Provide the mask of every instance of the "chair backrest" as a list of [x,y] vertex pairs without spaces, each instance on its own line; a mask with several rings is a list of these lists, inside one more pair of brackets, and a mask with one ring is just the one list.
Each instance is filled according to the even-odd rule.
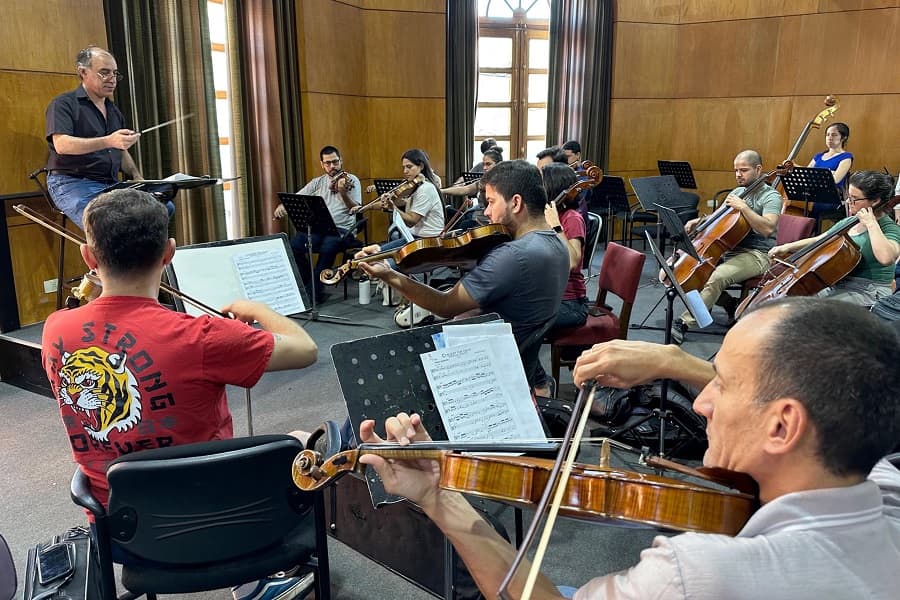
[[622,339],[626,339],[631,311],[642,275],[642,271],[646,258],[642,252],[620,245],[614,242],[610,242],[606,249],[600,271],[598,283],[598,294],[596,303],[599,307],[605,305],[606,295],[608,291],[623,299],[623,305],[619,315],[620,323],[620,334]]
[[780,245],[796,241],[810,237],[816,224],[816,220],[811,217],[807,217],[782,214],[779,218],[777,226],[776,241],[776,245]]
[[286,434],[214,441],[132,453],[112,462],[107,471],[110,490],[108,515],[110,535],[122,548],[146,560],[170,564],[199,564],[237,559],[278,543],[306,521],[311,529],[315,526],[312,495],[301,491],[292,483],[291,468],[293,460],[303,448],[299,440]]
[[596,248],[600,232],[602,228],[602,217],[592,212],[588,212],[586,222],[586,237],[583,252],[582,269],[588,271],[588,276],[590,276],[590,270],[592,261]]
[[17,586],[17,576],[15,567],[10,550],[4,538],[0,534],[0,600],[10,600],[15,597]]

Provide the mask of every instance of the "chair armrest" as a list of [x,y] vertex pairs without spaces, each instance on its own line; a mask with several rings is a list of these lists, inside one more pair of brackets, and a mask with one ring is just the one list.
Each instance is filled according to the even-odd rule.
[[73,502],[77,505],[87,510],[97,518],[104,518],[107,514],[102,504],[92,495],[89,477],[83,473],[79,467],[76,467],[70,486],[70,495]]

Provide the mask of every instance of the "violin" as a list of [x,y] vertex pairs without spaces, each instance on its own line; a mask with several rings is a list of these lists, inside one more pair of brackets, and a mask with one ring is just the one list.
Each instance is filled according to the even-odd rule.
[[553,201],[559,207],[565,206],[579,195],[582,191],[596,187],[602,181],[603,175],[603,171],[598,167],[592,165],[581,172],[575,174],[579,177],[574,184],[559,194]]
[[339,190],[338,185],[341,181],[345,182],[344,190],[350,192],[355,185],[354,180],[349,177],[349,173],[341,169],[335,176],[330,179],[329,188],[332,193],[338,193]]
[[[702,221],[691,234],[691,241],[702,261],[698,261],[688,254],[681,254],[673,267],[676,278],[685,291],[700,290],[707,282],[724,254],[738,245],[751,230],[750,224],[739,211],[724,203]],[[785,161],[775,169],[757,179],[745,188],[738,196],[744,199],[765,183],[768,177],[776,174],[783,175],[792,171],[795,165],[790,161]]]
[[[677,479],[614,468],[608,465],[608,450],[601,451],[601,465],[575,464],[565,489],[560,514],[583,520],[635,523],[678,531],[706,532],[733,535],[737,534],[759,505],[755,495],[746,491],[722,490]],[[530,457],[462,454],[449,448],[460,444],[425,442],[402,446],[395,444],[362,444],[357,448],[325,458],[311,449],[297,455],[292,465],[292,476],[296,486],[303,491],[316,491],[348,472],[363,473],[366,467],[357,460],[364,454],[374,454],[389,459],[432,459],[440,463],[440,488],[528,507],[536,505],[546,486],[554,460]],[[506,450],[508,446],[501,444],[482,444],[483,449]],[[700,470],[692,471],[707,479]]]
[[[843,225],[822,239],[794,253],[784,261],[776,259],[778,263],[788,268],[777,274],[772,267],[768,270],[758,286],[750,292],[737,308],[735,315],[739,318],[747,309],[770,300],[787,296],[810,296],[837,283],[849,274],[861,260],[861,254],[859,248],[849,235],[849,230],[860,221],[855,214]],[[896,196],[876,207],[880,211],[887,211],[900,202],[900,196]]]
[[399,184],[373,201],[359,208],[356,212],[358,213],[375,208],[385,208],[384,201],[390,201],[396,204],[396,200],[411,196],[426,179],[424,175],[420,173],[413,180],[404,181]]
[[473,268],[479,259],[499,244],[509,241],[513,238],[504,225],[490,224],[477,227],[448,236],[427,237],[414,240],[397,249],[374,254],[357,259],[351,259],[336,269],[324,269],[320,275],[320,281],[327,285],[335,285],[362,263],[374,262],[391,258],[396,262],[397,270],[403,273],[412,274],[430,271],[439,266],[451,266],[467,269]]

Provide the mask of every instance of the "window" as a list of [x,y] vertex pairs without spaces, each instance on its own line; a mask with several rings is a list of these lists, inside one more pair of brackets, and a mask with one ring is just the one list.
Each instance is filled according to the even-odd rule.
[[550,0],[479,0],[478,97],[474,129],[474,153],[477,160],[480,156],[480,142],[486,138],[494,138],[503,149],[505,158],[523,158],[536,163],[535,154],[545,147],[546,121],[546,106],[549,66],[549,30]]
[[[231,107],[229,70],[227,50],[227,33],[224,0],[208,0],[207,5],[211,46],[211,53],[216,102],[216,112],[218,125],[219,151],[223,178],[233,177],[235,169],[232,156],[231,135]],[[232,182],[226,182],[223,187],[226,233],[228,239],[234,239],[235,235],[233,218],[234,212],[234,197]]]

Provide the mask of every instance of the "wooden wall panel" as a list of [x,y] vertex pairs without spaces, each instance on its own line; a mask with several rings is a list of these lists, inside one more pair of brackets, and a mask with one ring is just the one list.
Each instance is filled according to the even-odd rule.
[[[400,166],[401,156],[407,149],[418,148],[425,150],[433,167],[446,179],[446,174],[443,167],[445,163],[445,133],[443,129],[444,113],[445,108],[443,99],[393,98],[370,98],[368,108],[369,137],[372,147],[380,148],[378,153],[372,153],[370,161],[372,177],[400,177],[402,172]],[[419,124],[440,124],[439,128],[435,126],[420,127]]]
[[818,12],[837,12],[855,10],[860,10],[877,8],[900,7],[900,0],[819,0],[818,5]]
[[106,46],[106,32],[103,14],[103,0],[44,0],[37,2],[26,0],[4,0],[0,5],[0,37],[7,51],[0,55],[0,69],[65,73],[74,73],[75,58],[79,50],[91,44]]
[[369,96],[393,97],[443,98],[445,94],[445,13],[404,13],[374,10],[364,13],[364,31],[367,83],[366,89]]
[[445,14],[446,10],[446,5],[445,0],[352,0],[352,2],[365,9],[373,10],[390,11],[429,12]]
[[368,139],[365,118],[368,100],[364,97],[316,93],[302,93],[302,113],[316,116],[304,122],[304,130],[312,144],[307,148],[306,165],[308,179],[322,173],[318,152],[326,144],[334,145],[341,150],[345,168],[361,179],[369,177],[368,148]]
[[662,24],[630,23],[620,22],[615,25],[612,94],[613,98],[673,97],[680,69],[677,63],[677,26]]
[[717,21],[730,21],[776,17],[793,14],[804,14],[815,11],[818,5],[818,0],[759,0],[730,2],[703,0],[685,0],[682,4],[680,19],[681,23]]
[[665,23],[676,24],[680,21],[682,0],[617,0],[616,5],[616,13],[615,17],[618,22],[651,23]]
[[74,76],[18,71],[0,71],[0,89],[4,90],[0,97],[0,114],[6,115],[0,124],[0,144],[9,151],[0,162],[0,195],[35,190],[34,184],[27,178],[27,174],[47,163],[48,151],[44,136],[45,126],[45,110],[51,99],[61,93],[75,88],[79,83]]
[[300,26],[305,54],[301,70],[304,79],[303,90],[354,95],[365,95],[366,82],[365,57],[361,50],[364,33],[360,10],[349,5],[329,0],[304,0]]

